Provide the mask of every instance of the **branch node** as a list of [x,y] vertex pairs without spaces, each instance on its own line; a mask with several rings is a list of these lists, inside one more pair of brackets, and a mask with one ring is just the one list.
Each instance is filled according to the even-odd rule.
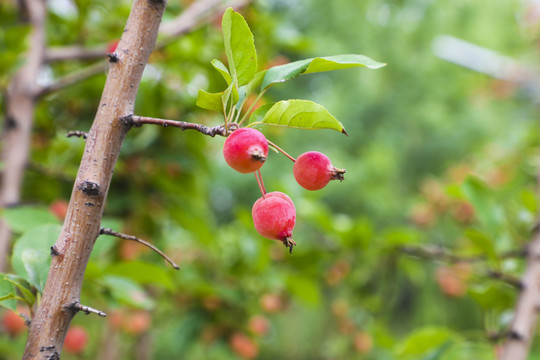
[[107,53],[106,55],[109,60],[110,63],[116,63],[120,60],[117,54],[113,52],[114,53]]
[[116,237],[122,239],[128,240],[135,241],[144,245],[148,247],[157,253],[161,256],[167,261],[169,262],[174,269],[179,270],[180,268],[173,260],[155,246],[144,240],[140,239],[135,236],[121,233],[114,231],[109,228],[101,228],[99,234],[102,235],[107,235]]
[[99,184],[88,180],[84,180],[79,186],[78,189],[80,190],[87,195],[92,196],[99,195],[100,193],[100,188]]
[[82,303],[76,302],[72,303],[63,307],[74,313],[76,313],[80,311],[82,311],[87,315],[91,313],[98,315],[102,317],[107,317],[106,313],[103,312],[99,310],[80,304]]
[[60,254],[57,249],[54,245],[50,247],[50,255],[52,256],[56,256]]

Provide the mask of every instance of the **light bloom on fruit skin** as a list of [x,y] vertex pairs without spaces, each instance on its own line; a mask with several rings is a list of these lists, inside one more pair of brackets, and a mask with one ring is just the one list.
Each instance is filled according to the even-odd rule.
[[224,143],[223,152],[224,157],[229,166],[241,173],[250,173],[260,169],[266,160],[268,153],[268,143],[264,135],[258,130],[250,128],[240,128],[228,136]]
[[74,354],[79,354],[85,349],[88,342],[88,333],[83,327],[79,326],[73,326],[69,328],[64,341],[64,347],[67,352]]
[[322,153],[315,151],[309,151],[299,156],[296,160],[293,169],[294,176],[299,185],[310,191],[322,189],[333,179],[343,180],[343,176],[345,170],[335,168],[328,157]]

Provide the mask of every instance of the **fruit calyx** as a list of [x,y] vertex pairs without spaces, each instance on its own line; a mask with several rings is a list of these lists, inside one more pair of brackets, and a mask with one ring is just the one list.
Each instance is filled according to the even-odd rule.
[[291,255],[293,251],[293,247],[296,246],[296,242],[294,241],[292,237],[285,237],[282,241],[285,247],[289,248],[289,252]]
[[336,180],[343,181],[344,179],[344,174],[346,173],[346,169],[341,169],[334,167],[333,167],[332,171],[331,180]]

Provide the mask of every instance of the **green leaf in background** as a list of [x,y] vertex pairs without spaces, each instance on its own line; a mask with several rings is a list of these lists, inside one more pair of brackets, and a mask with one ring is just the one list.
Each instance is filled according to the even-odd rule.
[[132,280],[124,277],[112,275],[105,275],[99,282],[108,289],[113,298],[119,303],[146,310],[150,310],[154,307],[154,303],[142,287]]
[[167,289],[173,289],[173,283],[167,268],[165,266],[154,265],[149,263],[137,262],[125,262],[112,265],[106,269],[106,273],[109,274],[121,276],[132,280],[139,284],[144,285],[150,284],[153,285],[160,286]]
[[464,233],[467,238],[472,242],[479,253],[484,254],[492,261],[498,262],[498,260],[493,239],[488,236],[482,232],[477,230],[471,229],[467,229]]
[[321,105],[311,101],[305,100],[284,100],[276,103],[270,108],[260,123],[272,125],[286,126],[289,127],[307,129],[329,129],[338,131],[347,134],[343,125]]
[[426,326],[413,332],[404,340],[396,346],[396,351],[399,356],[420,355],[437,348],[449,341],[453,340],[458,336],[448,328],[435,326]]
[[35,301],[35,296],[34,294],[35,290],[30,283],[29,283],[24,279],[16,275],[10,274],[5,274],[4,280],[12,285],[17,288],[22,297],[23,298],[17,297],[16,298],[25,302],[31,307]]
[[198,107],[205,109],[218,112],[223,112],[223,98],[224,92],[216,93],[210,93],[200,89],[199,88],[196,104]]
[[50,261],[50,249],[57,239],[61,230],[61,225],[44,225],[42,226],[33,228],[22,235],[14,244],[12,259],[12,266],[15,272],[42,293],[48,273]]
[[22,233],[35,227],[47,224],[59,224],[58,220],[47,208],[38,206],[23,206],[19,207],[9,208],[3,210],[3,218],[5,219],[12,230],[17,233]]
[[0,274],[0,305],[14,311],[16,310],[16,294],[14,285],[6,279],[4,278],[5,274]]
[[266,89],[273,84],[288,81],[300,75],[305,74],[320,72],[330,71],[362,66],[372,69],[379,69],[387,64],[378,62],[364,55],[348,54],[331,56],[311,58],[273,67],[267,71],[260,89],[262,90]]
[[225,50],[228,62],[230,73],[233,79],[236,79],[240,86],[247,84],[254,76],[257,70],[257,57],[253,35],[245,19],[231,8],[228,8],[223,15],[222,26]]
[[497,235],[496,230],[500,228],[502,224],[503,214],[502,210],[495,200],[494,193],[485,182],[478,178],[473,176],[468,176],[462,184],[462,190],[466,197],[472,204],[475,210],[475,215],[479,220],[484,229],[490,232],[493,236]]
[[503,284],[495,283],[478,285],[468,288],[468,293],[473,300],[485,309],[490,309],[503,310],[511,307],[514,303],[516,296],[515,290]]
[[220,61],[214,58],[211,62],[212,66],[220,73],[229,86],[232,80],[231,76],[226,66]]
[[295,275],[289,275],[286,280],[287,287],[290,293],[307,305],[318,306],[320,303],[320,292],[319,287],[317,282],[309,278],[301,276]]
[[262,122],[266,114],[272,107],[276,103],[269,103],[262,105],[250,115],[249,122],[250,123],[257,123]]

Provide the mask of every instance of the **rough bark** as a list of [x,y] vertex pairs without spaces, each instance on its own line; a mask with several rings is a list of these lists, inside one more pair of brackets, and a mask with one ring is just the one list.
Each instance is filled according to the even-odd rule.
[[31,324],[23,359],[58,359],[60,355],[66,333],[70,323],[76,312],[72,305],[79,303],[82,283],[86,266],[95,241],[99,234],[101,218],[113,171],[123,140],[129,128],[119,119],[133,112],[136,95],[145,65],[154,46],[161,18],[167,1],[149,0],[135,0],[124,31],[116,52],[117,56],[111,64],[101,100],[94,121],[87,138],[85,149],[77,177],[75,181],[67,214],[61,233],[55,245],[48,277],[41,301]]
[[[46,9],[44,0],[24,0],[24,8],[27,12],[29,22],[32,28],[30,39],[30,44],[25,63],[14,76],[8,88],[5,100],[5,117],[4,121],[2,159],[5,166],[1,175],[0,202],[0,207],[4,207],[17,204],[20,200],[23,173],[27,162],[30,145],[30,139],[34,115],[36,96],[40,88],[36,81],[37,76],[44,60],[45,48],[45,25]],[[7,265],[7,257],[11,234],[10,230],[4,220],[0,219],[0,268],[0,272],[5,272]]]

